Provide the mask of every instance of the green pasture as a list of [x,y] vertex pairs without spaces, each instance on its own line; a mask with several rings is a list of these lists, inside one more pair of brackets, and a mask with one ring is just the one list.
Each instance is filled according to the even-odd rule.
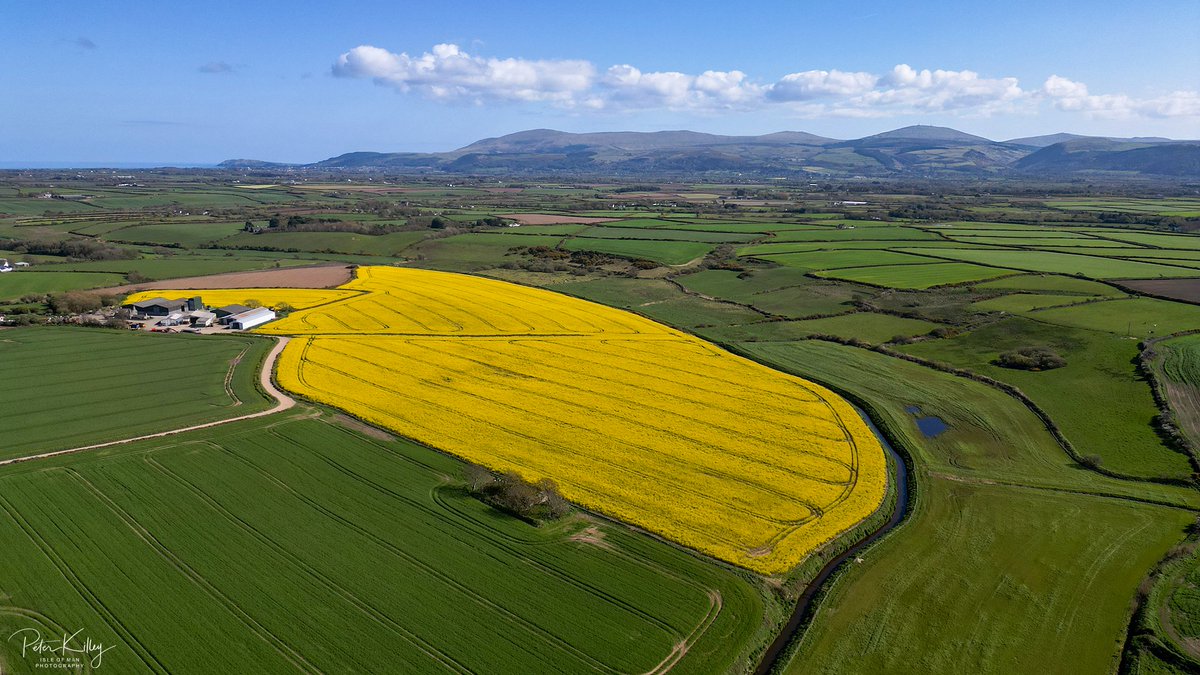
[[[415,672],[648,672],[669,658],[674,673],[713,672],[745,668],[747,653],[764,623],[764,596],[743,577],[643,534],[580,514],[538,529],[467,496],[457,484],[463,466],[455,460],[409,442],[382,440],[331,423],[294,416],[253,421],[55,463],[0,468],[0,568],[5,571],[6,612],[0,612],[0,626],[7,635],[31,622],[84,628],[91,639],[108,646],[102,666],[115,672],[290,672],[295,670],[385,672],[398,667]],[[9,664],[20,659],[19,644],[4,642],[0,654]],[[179,619],[179,607],[187,607],[187,622]]]
[[[1097,455],[1105,468],[1130,476],[1184,478],[1192,473],[1186,456],[1166,448],[1151,424],[1158,413],[1150,388],[1132,363],[1139,351],[1138,342],[1119,335],[1048,323],[1039,318],[1051,313],[1074,312],[1094,305],[1084,305],[1030,312],[1029,318],[1013,317],[949,339],[923,341],[898,348],[904,352],[970,370],[1016,386],[1046,412],[1081,455]],[[999,367],[993,363],[1001,352],[1032,346],[1048,347],[1066,359],[1065,367],[1039,372]]]
[[593,239],[573,238],[563,241],[562,248],[569,250],[591,251],[630,258],[650,260],[669,265],[681,265],[707,254],[713,249],[713,245],[687,241],[665,241],[610,239]]
[[771,262],[808,271],[892,265],[919,264],[927,264],[931,260],[918,256],[882,250],[835,250],[826,250],[776,254],[769,257]]
[[965,263],[944,262],[938,263],[911,264],[850,268],[820,272],[820,276],[887,287],[911,289],[922,289],[949,284],[957,284],[994,278],[1009,273],[1004,270]]
[[1039,321],[1135,337],[1161,336],[1183,331],[1200,329],[1200,307],[1193,305],[1150,298],[1113,299],[1115,300],[1042,310],[1030,315]]
[[722,329],[723,341],[775,341],[804,338],[810,335],[832,335],[848,339],[859,339],[874,344],[885,343],[897,337],[907,337],[927,334],[940,325],[926,321],[872,312],[856,312],[827,317],[793,321],[780,321],[741,325],[728,329]]
[[890,225],[875,227],[856,227],[852,229],[836,229],[831,227],[819,230],[799,230],[778,232],[772,242],[826,241],[880,240],[891,241],[904,241],[937,240],[942,239],[937,234],[915,228]]
[[662,240],[703,242],[708,243],[742,243],[759,239],[760,235],[749,233],[737,233],[713,231],[698,231],[661,228],[655,229],[650,228],[612,227],[592,226],[582,232],[577,236],[588,238]]
[[1016,314],[1024,314],[1034,310],[1088,301],[1089,296],[1027,293],[1016,293],[973,303],[970,306],[972,310],[982,312],[1002,312]]
[[977,289],[1040,291],[1050,293],[1107,296],[1125,296],[1124,292],[1100,282],[1068,276],[1041,274],[1023,274],[1004,277],[976,284]]
[[919,252],[946,259],[1025,271],[1074,275],[1098,279],[1178,277],[1200,276],[1196,271],[1183,268],[1124,260],[1046,251],[959,249],[925,250],[906,248],[898,250],[909,252]]
[[272,342],[252,337],[171,335],[87,328],[31,327],[0,332],[0,357],[7,386],[0,388],[0,409],[5,410],[4,438],[0,459],[120,439],[251,413],[268,407],[268,399],[256,389],[260,364]]
[[184,223],[166,222],[128,227],[105,233],[104,238],[113,241],[169,245],[176,244],[186,247],[199,246],[234,235],[244,229],[244,222],[206,222]]
[[46,271],[30,269],[0,274],[0,300],[14,300],[29,294],[43,294],[104,287],[118,285],[124,281],[120,274],[55,271]]
[[387,256],[397,256],[408,247],[429,235],[425,231],[403,231],[379,235],[370,235],[347,232],[266,232],[258,234],[242,233],[219,241],[220,246],[238,248],[242,247],[267,250],[322,252]]

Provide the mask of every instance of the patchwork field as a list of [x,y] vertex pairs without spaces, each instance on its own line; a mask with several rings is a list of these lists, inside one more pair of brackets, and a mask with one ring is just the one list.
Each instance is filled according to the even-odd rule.
[[531,480],[551,478],[570,499],[738,565],[766,573],[784,573],[816,549],[878,509],[886,485],[886,466],[880,445],[853,409],[826,389],[739,358],[686,335],[630,314],[539,290],[465,276],[396,268],[359,268],[359,278],[343,288],[366,293],[355,298],[304,311],[263,327],[261,332],[296,335],[278,364],[279,379],[287,388],[493,469],[516,471]]
[[[965,667],[978,673],[1048,672],[1104,672],[1114,670],[1129,617],[1129,605],[1144,570],[1168,550],[1195,514],[1188,511],[1132,501],[1147,497],[1194,510],[1200,500],[1192,489],[1122,481],[1079,469],[1060,448],[1037,417],[1016,400],[984,384],[862,349],[807,340],[807,342],[740,344],[746,352],[789,371],[821,381],[833,382],[868,405],[873,419],[914,454],[918,492],[915,510],[897,531],[844,568],[817,611],[786,671],[790,673],[895,672],[958,672]],[[931,438],[919,431],[911,408],[944,421],[948,430]]]
[[0,361],[7,386],[0,387],[0,406],[4,421],[4,441],[0,449],[2,459],[138,436],[254,412],[267,407],[269,400],[256,389],[258,370],[271,342],[244,336],[224,336],[218,339],[131,333],[97,329],[40,327],[0,331]]
[[[1033,311],[1028,319],[1015,316],[950,339],[923,342],[899,347],[905,352],[978,372],[1018,387],[1047,412],[1080,454],[1100,457],[1104,467],[1131,476],[1185,479],[1193,472],[1186,456],[1165,447],[1151,424],[1157,412],[1150,388],[1132,364],[1139,350],[1137,341],[1124,336],[1127,325],[1118,312],[1091,315],[1094,321],[1100,316],[1115,317],[1109,328],[1119,332],[1104,332],[1033,320],[1054,312],[1056,316],[1045,321],[1061,321],[1065,313],[1137,301],[1115,300],[1109,302]],[[1047,347],[1067,360],[1066,366],[1041,372],[999,367],[994,361],[1001,352],[1033,345]],[[1064,318],[1073,321],[1084,315],[1072,313]]]
[[1200,275],[1200,271],[1174,266],[1084,255],[1045,251],[967,249],[953,249],[939,248],[935,250],[925,249],[901,249],[907,252],[921,253],[936,257],[1017,270],[1075,275],[1098,279],[1196,277]]

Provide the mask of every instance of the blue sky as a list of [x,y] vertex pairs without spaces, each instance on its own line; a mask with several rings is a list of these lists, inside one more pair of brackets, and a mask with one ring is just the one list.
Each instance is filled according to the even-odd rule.
[[499,2],[414,3],[392,2],[313,2],[97,3],[7,3],[0,29],[4,57],[0,80],[0,162],[213,162],[235,157],[307,162],[353,150],[444,151],[489,136],[542,127],[574,131],[689,129],[742,135],[794,129],[847,139],[915,123],[945,125],[997,139],[1061,131],[1200,138],[1200,4],[1192,0],[1149,2],[789,2]]

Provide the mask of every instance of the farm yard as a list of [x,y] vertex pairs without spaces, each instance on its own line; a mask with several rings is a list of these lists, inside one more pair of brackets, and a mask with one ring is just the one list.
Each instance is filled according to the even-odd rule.
[[[255,332],[291,338],[274,375],[301,400],[294,410],[192,433],[0,467],[0,532],[17,546],[0,549],[1,627],[87,625],[115,649],[104,658],[113,671],[193,671],[197,646],[231,640],[214,664],[263,670],[387,669],[374,644],[421,671],[479,669],[650,672],[947,672],[1181,672],[1199,666],[1194,598],[1197,453],[1192,331],[1200,330],[1200,222],[1189,199],[1057,194],[1053,197],[828,193],[819,185],[670,184],[631,192],[618,185],[488,181],[452,186],[430,177],[396,183],[272,178],[241,183],[165,175],[135,189],[63,184],[86,200],[37,199],[0,187],[0,258],[30,264],[0,275],[0,323],[71,322],[50,310],[86,291],[120,304],[200,296],[208,307],[261,305],[279,314]],[[0,365],[9,382],[38,382],[1,391],[6,458],[112,441],[268,409],[256,382],[270,340],[252,335],[169,335],[40,325],[0,330]],[[547,478],[573,506],[564,518],[533,524],[471,494],[472,463],[534,483]],[[908,504],[892,530],[897,473],[849,400],[861,408],[908,464]],[[196,616],[180,625],[162,605],[134,602],[134,594],[186,600]],[[880,527],[883,538],[863,549],[856,542]],[[0,668],[14,661],[12,644],[1,645]],[[68,541],[94,543],[103,560]]]

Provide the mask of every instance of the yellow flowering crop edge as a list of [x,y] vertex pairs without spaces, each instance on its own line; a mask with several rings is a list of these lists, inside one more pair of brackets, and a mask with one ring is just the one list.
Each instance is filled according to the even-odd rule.
[[[786,573],[814,551],[869,517],[884,501],[887,478],[886,458],[877,439],[851,405],[824,387],[734,355],[694,337],[630,313],[547,291],[461,274],[386,267],[362,267],[357,278],[339,288],[352,296],[300,311],[261,327],[257,332],[297,336],[282,353],[277,372],[281,386],[418,441],[496,470],[515,471],[530,480],[552,478],[568,499],[733,564],[766,574]],[[207,299],[212,291],[192,291]]]

